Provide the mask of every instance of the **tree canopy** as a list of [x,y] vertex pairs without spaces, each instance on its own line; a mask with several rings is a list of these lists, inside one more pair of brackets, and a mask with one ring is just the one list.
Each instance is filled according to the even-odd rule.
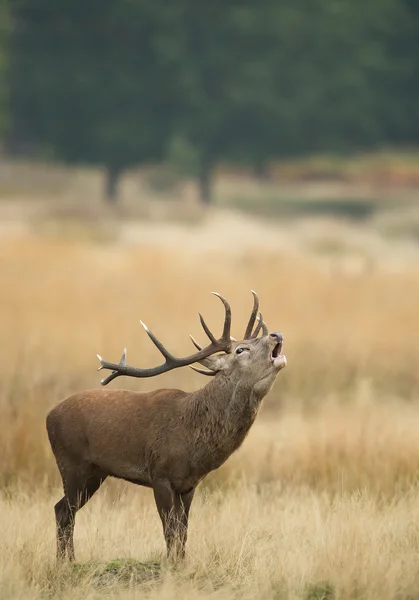
[[126,0],[100,0],[63,2],[59,0],[22,0],[14,4],[14,62],[13,83],[14,101],[13,106],[17,139],[33,140],[50,148],[55,157],[69,161],[102,164],[107,168],[110,177],[108,193],[113,198],[115,178],[124,168],[149,160],[161,159],[178,110],[172,49],[170,42],[170,13],[164,3]]
[[[127,167],[164,159],[174,137],[188,141],[195,155],[202,200],[211,201],[211,172],[219,160],[238,162],[261,168],[274,158],[324,150],[351,152],[389,141],[417,143],[419,135],[419,9],[416,0],[272,0],[200,3],[195,0],[37,0],[3,0],[1,6],[9,7],[11,30],[9,90],[13,123],[12,138],[16,147],[34,144],[52,157],[74,163],[104,164],[108,173],[107,196],[115,200],[118,177]],[[3,55],[0,48],[0,70]]]
[[9,6],[7,0],[0,0],[0,140],[8,133],[10,116],[9,107],[9,95],[10,89],[8,85],[8,78],[10,58],[10,19]]

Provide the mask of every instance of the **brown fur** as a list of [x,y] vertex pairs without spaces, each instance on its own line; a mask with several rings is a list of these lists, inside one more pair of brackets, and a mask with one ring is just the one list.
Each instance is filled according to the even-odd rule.
[[[234,343],[230,354],[213,356],[201,362],[219,372],[204,388],[191,393],[170,389],[147,392],[102,389],[79,392],[62,401],[47,415],[47,431],[63,482],[64,496],[55,506],[57,526],[57,555],[60,559],[67,552],[70,559],[74,559],[73,536],[75,514],[90,498],[108,476],[118,477],[153,489],[156,503],[162,522],[168,552],[183,556],[186,542],[189,510],[196,487],[209,472],[220,467],[241,444],[255,419],[262,400],[271,388],[279,371],[286,363],[285,357],[272,361],[272,352],[281,334],[271,334],[263,337]],[[246,349],[237,355],[237,348]]]

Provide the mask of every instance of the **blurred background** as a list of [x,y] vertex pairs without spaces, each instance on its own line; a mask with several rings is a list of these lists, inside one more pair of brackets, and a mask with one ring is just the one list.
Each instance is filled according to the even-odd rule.
[[[413,0],[266,0],[255,2],[202,2],[182,0],[1,0],[0,7],[0,341],[0,485],[11,490],[17,481],[29,488],[59,483],[43,425],[47,410],[71,392],[99,385],[96,353],[115,361],[126,345],[130,364],[145,367],[161,360],[139,324],[141,317],[172,352],[183,356],[191,350],[188,333],[199,337],[198,311],[202,311],[215,331],[222,325],[222,309],[209,292],[217,290],[232,302],[235,336],[241,337],[252,305],[251,288],[259,293],[263,315],[271,330],[283,330],[289,366],[280,375],[246,446],[209,482],[246,473],[249,479],[295,481],[332,490],[366,485],[389,493],[411,483],[419,463],[419,450],[412,418],[418,397],[419,319],[419,4]],[[145,390],[169,385],[192,390],[207,382],[187,368],[151,380],[118,380],[110,385]]]

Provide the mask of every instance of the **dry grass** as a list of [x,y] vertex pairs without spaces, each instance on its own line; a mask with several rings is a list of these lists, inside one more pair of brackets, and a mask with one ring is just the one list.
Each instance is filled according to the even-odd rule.
[[[419,448],[417,391],[419,387],[419,274],[413,267],[388,272],[385,265],[355,274],[322,270],[313,261],[264,247],[257,251],[252,244],[197,251],[190,245],[125,244],[106,239],[27,235],[0,239],[0,361],[2,373],[0,385],[0,599],[13,598],[209,598],[302,598],[312,600],[350,598],[411,599],[419,596]],[[188,560],[176,568],[163,561],[163,537],[149,491],[111,481],[79,515],[76,530],[77,567],[54,567],[54,523],[52,507],[60,495],[58,478],[45,434],[44,421],[47,410],[70,392],[99,384],[96,353],[116,360],[127,345],[130,363],[146,366],[159,359],[139,324],[140,317],[179,355],[189,351],[188,332],[199,334],[198,309],[216,330],[223,310],[208,293],[212,288],[223,293],[232,301],[235,335],[240,336],[251,306],[250,287],[259,291],[265,319],[271,328],[283,330],[289,367],[281,374],[243,448],[202,486],[193,507]],[[170,385],[193,389],[204,383],[199,375],[183,369],[152,380],[125,381],[112,384],[143,389]]]
[[[387,504],[381,503],[366,490],[334,497],[301,488],[286,488],[277,483],[260,487],[243,482],[237,489],[210,495],[200,494],[195,503],[191,523],[188,560],[182,565],[174,568],[162,560],[162,538],[159,521],[149,493],[124,491],[118,498],[118,505],[112,503],[105,490],[79,516],[75,534],[79,562],[73,567],[55,568],[51,552],[54,542],[51,521],[51,498],[41,495],[29,498],[23,495],[11,501],[1,500],[2,555],[0,561],[0,593],[2,600],[53,597],[72,600],[90,598],[303,598],[312,600],[323,598],[358,598],[373,599],[416,598],[419,592],[418,567],[419,537],[419,499],[413,490]],[[122,556],[136,556],[135,560],[116,558]]]

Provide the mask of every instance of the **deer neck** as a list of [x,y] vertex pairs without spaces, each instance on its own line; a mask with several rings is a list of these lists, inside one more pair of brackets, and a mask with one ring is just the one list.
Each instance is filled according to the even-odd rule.
[[221,463],[241,445],[255,419],[263,398],[265,394],[260,394],[257,387],[246,382],[233,382],[221,372],[205,387],[191,395],[189,406],[191,416],[193,420],[193,427],[197,434],[196,439],[205,444],[210,444],[214,451],[218,451],[217,462]]

